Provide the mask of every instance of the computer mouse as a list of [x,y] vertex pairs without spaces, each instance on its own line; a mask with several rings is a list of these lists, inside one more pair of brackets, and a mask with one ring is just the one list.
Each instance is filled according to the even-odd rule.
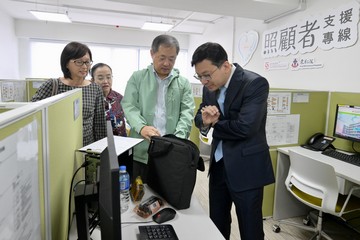
[[163,209],[159,211],[152,216],[153,221],[154,221],[159,224],[166,222],[174,218],[176,214],[176,211],[174,209],[170,208],[163,208]]

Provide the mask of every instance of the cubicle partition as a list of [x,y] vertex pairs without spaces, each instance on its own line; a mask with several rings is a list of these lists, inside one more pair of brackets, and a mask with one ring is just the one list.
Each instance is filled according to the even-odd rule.
[[[329,93],[325,91],[299,90],[293,89],[271,89],[269,94],[268,103],[268,116],[266,129],[268,142],[270,146],[270,155],[272,160],[273,168],[276,175],[277,155],[277,148],[285,146],[297,146],[305,143],[310,136],[317,132],[324,132],[327,116],[327,106],[329,97]],[[265,187],[264,191],[263,212],[263,216],[273,216],[273,209],[275,188],[275,184],[272,184]]]
[[[195,124],[193,120],[192,128],[190,134],[190,138],[198,147],[200,143],[199,134],[199,130],[195,125]],[[195,115],[198,110],[199,106],[201,103],[201,99],[200,97],[196,97],[194,98],[195,104],[195,111],[194,113]]]
[[[49,194],[49,204],[51,223],[51,230],[52,240],[63,239],[67,238],[69,212],[68,207],[71,207],[70,213],[73,213],[73,204],[69,205],[69,196],[71,189],[71,180],[73,175],[76,170],[82,163],[82,155],[75,150],[82,148],[82,93],[80,88],[72,91],[57,95],[51,98],[37,102],[43,104],[46,118],[44,122],[46,126],[46,142],[48,151],[47,162],[47,179]],[[75,181],[81,178],[84,179],[84,175],[80,172]]]
[[27,78],[25,79],[0,79],[0,102],[28,102],[32,99],[31,98],[36,92],[40,85],[45,82],[48,78]]
[[[81,165],[82,157],[75,154],[76,150],[82,147],[82,94],[81,89],[77,89],[54,96],[35,103],[0,103],[1,109],[6,109],[0,116],[0,178],[4,187],[0,187],[0,200],[1,218],[8,217],[6,221],[0,221],[0,234],[11,234],[9,239],[22,239],[19,234],[30,233],[26,239],[45,239],[60,240],[67,239],[68,219],[68,208],[71,179],[75,170]],[[20,186],[24,185],[21,190],[4,191],[12,186]],[[21,197],[27,204],[20,205],[16,204]],[[15,220],[22,224],[15,228]],[[23,196],[25,189],[32,192]],[[26,184],[26,179],[34,179]],[[34,174],[28,176],[27,172]],[[8,187],[6,187],[4,183],[8,183]],[[29,217],[24,218],[27,213]],[[29,159],[33,161],[23,161]],[[73,207],[70,212],[73,213]],[[14,219],[14,221],[7,220]]]
[[[0,236],[5,237],[4,239],[29,239],[33,240],[38,239],[45,239],[45,232],[44,221],[45,217],[44,200],[44,185],[41,177],[44,172],[42,163],[44,155],[42,150],[43,146],[42,111],[36,106],[23,106],[0,114],[0,179],[1,183],[0,192]],[[3,108],[7,108],[5,103],[0,103]]]
[[38,88],[39,88],[41,84],[45,82],[48,78],[26,78],[25,80],[26,84],[27,100],[28,101],[30,101],[32,97],[36,92]]
[[24,80],[10,79],[0,79],[0,102],[23,102],[27,101],[27,98],[26,83]]

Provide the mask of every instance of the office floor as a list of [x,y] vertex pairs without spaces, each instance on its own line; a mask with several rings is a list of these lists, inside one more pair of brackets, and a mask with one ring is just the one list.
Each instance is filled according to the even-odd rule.
[[[265,240],[300,240],[309,239],[314,234],[311,232],[294,227],[285,225],[286,224],[281,225],[281,230],[278,234],[272,231],[273,225],[278,223],[271,218],[264,220],[264,224]],[[360,234],[342,224],[339,224],[333,217],[329,217],[324,219],[324,228],[325,232],[329,234],[334,240],[360,240]],[[208,204],[208,179],[207,175],[208,165],[208,161],[205,161],[205,165],[206,169],[204,172],[197,171],[197,181],[195,186],[194,193],[207,213],[209,209]],[[231,236],[231,240],[240,240],[240,236],[237,224],[237,220],[235,212],[233,207],[232,212],[232,218],[233,220],[231,228],[232,229]],[[289,220],[297,222],[302,223],[303,217],[295,218]]]

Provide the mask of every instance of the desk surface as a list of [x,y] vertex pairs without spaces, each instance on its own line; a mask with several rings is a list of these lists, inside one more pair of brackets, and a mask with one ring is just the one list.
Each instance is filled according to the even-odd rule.
[[[179,239],[184,240],[202,239],[223,240],[223,237],[214,224],[203,209],[195,195],[193,193],[191,201],[190,208],[182,210],[178,210],[175,218],[163,224],[171,224],[174,228]],[[139,216],[133,211],[135,204],[131,202],[128,210],[120,216],[123,223],[122,226],[122,240],[137,240],[139,234],[138,225],[149,225],[156,224],[155,222],[145,223],[140,223],[143,222],[153,221],[151,217],[145,219]],[[73,223],[70,236],[70,240],[77,240],[76,227]],[[145,200],[154,194],[147,186],[143,200]],[[90,236],[94,240],[101,240],[99,229]],[[164,207],[171,207],[167,203]]]
[[333,166],[337,176],[343,178],[352,182],[360,185],[360,167],[328,156],[321,154],[321,152],[312,151],[298,146],[296,147],[279,148],[278,151],[280,152],[288,155],[289,150],[295,151],[296,152],[300,154],[314,159],[331,165],[332,166]]

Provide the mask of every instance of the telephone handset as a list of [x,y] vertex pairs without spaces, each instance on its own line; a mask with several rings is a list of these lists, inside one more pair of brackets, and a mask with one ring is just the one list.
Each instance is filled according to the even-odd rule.
[[317,133],[310,137],[306,144],[302,145],[302,147],[315,151],[323,151],[328,148],[330,147],[334,148],[331,143],[336,139],[332,137],[326,136],[322,133]]

